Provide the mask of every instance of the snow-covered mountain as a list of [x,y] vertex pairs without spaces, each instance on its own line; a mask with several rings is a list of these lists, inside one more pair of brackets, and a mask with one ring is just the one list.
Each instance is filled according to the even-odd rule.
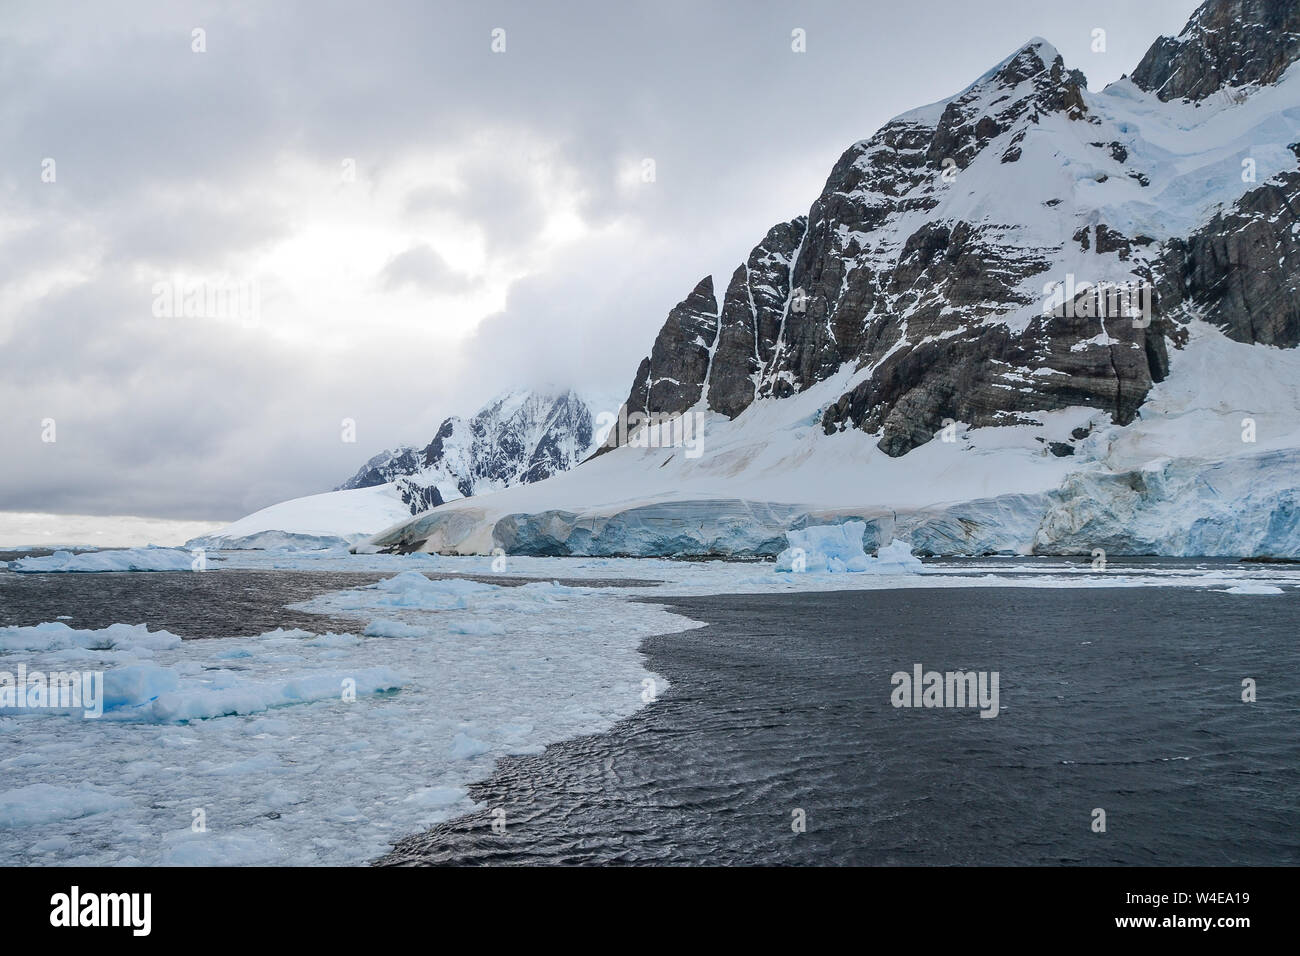
[[931,553],[1010,551],[1300,556],[1300,167],[1300,4],[1293,0],[1208,0],[1176,38],[1158,38],[1131,75],[1094,94],[1046,40],[1032,39],[955,96],[904,114],[843,153],[807,214],[773,226],[723,286],[708,275],[673,309],[636,375],[608,448],[573,473],[438,508],[374,538],[380,548],[547,554],[762,555],[781,549],[788,528],[860,516],[878,541],[898,536]]
[[450,417],[444,420],[431,441],[423,447],[405,446],[373,456],[354,476],[331,492],[279,503],[188,543],[190,547],[223,548],[327,547],[350,543],[406,518],[449,501],[539,481],[567,471],[592,454],[604,439],[619,403],[615,396],[553,388],[513,390],[492,400],[470,418]]
[[393,483],[413,515],[448,501],[542,480],[569,470],[594,452],[605,435],[596,420],[603,414],[609,419],[619,404],[608,396],[565,389],[518,390],[498,396],[469,418],[447,417],[429,444],[421,448],[407,446],[375,456],[336,491]]
[[401,446],[396,449],[383,451],[372,457],[349,479],[333,490],[338,491],[366,488],[388,483],[402,477],[414,474],[422,468],[422,450],[414,446]]

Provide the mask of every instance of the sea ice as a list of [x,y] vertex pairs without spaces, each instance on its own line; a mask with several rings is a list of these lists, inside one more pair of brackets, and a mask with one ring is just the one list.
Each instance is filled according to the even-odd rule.
[[[107,705],[100,719],[53,711],[7,712],[0,731],[0,865],[29,864],[359,864],[383,854],[395,839],[475,808],[467,790],[507,754],[539,753],[549,743],[601,731],[665,692],[667,683],[648,673],[637,649],[644,636],[692,627],[694,623],[653,605],[631,604],[613,589],[571,588],[548,581],[516,588],[407,573],[364,587],[320,596],[305,606],[324,615],[356,617],[358,633],[338,634],[278,629],[258,636],[187,640],[137,624],[82,631],[60,623],[0,628],[0,672],[28,668],[88,668],[104,670]],[[283,558],[245,551],[248,563],[279,562]],[[383,556],[387,569],[410,568],[412,561]],[[325,558],[300,553],[297,559],[311,566]],[[355,686],[355,696],[342,695],[344,680]],[[380,562],[380,558],[349,558],[354,563]]]
[[149,547],[83,552],[56,551],[49,556],[22,558],[8,563],[10,570],[25,573],[151,571],[193,571],[194,557],[188,552],[175,549]]
[[79,818],[128,806],[128,801],[89,785],[67,787],[41,783],[35,783],[0,793],[0,829],[32,826]]
[[1224,593],[1239,595],[1279,595],[1284,593],[1282,588],[1270,585],[1260,584],[1249,584],[1249,583],[1231,587],[1224,590]]

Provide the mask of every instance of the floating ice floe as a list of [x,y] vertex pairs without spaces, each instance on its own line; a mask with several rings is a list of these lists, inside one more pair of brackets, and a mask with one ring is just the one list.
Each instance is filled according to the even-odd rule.
[[[498,586],[465,579],[451,579],[433,580],[418,571],[410,570],[381,581],[370,587],[344,593],[339,606],[344,610],[376,610],[388,608],[404,608],[420,610],[455,610],[469,607],[471,598],[499,590]],[[387,625],[393,623],[375,621],[376,625]],[[374,636],[397,636],[390,634],[377,634]]]
[[[102,720],[177,723],[223,716],[254,714],[277,707],[340,698],[345,687],[354,695],[363,696],[398,689],[406,681],[387,666],[275,675],[273,679],[254,679],[228,666],[218,667],[187,666],[188,662],[156,663],[159,653],[181,650],[183,639],[166,631],[149,631],[145,625],[115,624],[100,630],[79,630],[58,622],[26,627],[0,627],[0,668],[10,679],[0,678],[0,714],[7,716],[83,710],[79,707],[22,707],[8,697],[28,688],[14,686],[11,679],[21,663],[25,675],[85,670],[102,672]],[[306,646],[331,648],[358,644],[356,636],[327,634],[316,638],[307,632],[276,631],[264,638],[290,635]],[[254,658],[253,648],[224,646],[213,655],[215,660],[242,662]]]

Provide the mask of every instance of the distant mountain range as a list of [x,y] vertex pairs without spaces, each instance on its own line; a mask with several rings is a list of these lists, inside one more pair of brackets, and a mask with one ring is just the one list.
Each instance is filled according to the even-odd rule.
[[619,406],[607,396],[580,393],[571,389],[520,390],[497,396],[470,418],[452,416],[444,420],[431,441],[423,447],[405,446],[376,455],[335,491],[365,488],[391,483],[414,515],[452,500],[538,481],[572,469],[596,450],[603,435],[598,429],[597,419],[603,411],[610,419]]

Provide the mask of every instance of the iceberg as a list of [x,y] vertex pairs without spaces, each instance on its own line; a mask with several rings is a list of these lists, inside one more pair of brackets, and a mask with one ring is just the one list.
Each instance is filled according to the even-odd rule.
[[776,567],[777,572],[806,572],[900,574],[920,572],[924,566],[913,554],[907,541],[894,540],[880,548],[875,557],[868,556],[862,544],[868,526],[865,521],[851,520],[839,524],[814,526],[786,532],[786,536],[790,546],[778,555]]
[[133,548],[75,553],[61,550],[44,557],[22,558],[8,563],[10,570],[22,573],[81,573],[139,571],[144,572],[193,571],[193,559],[190,553],[176,549],[160,548]]

